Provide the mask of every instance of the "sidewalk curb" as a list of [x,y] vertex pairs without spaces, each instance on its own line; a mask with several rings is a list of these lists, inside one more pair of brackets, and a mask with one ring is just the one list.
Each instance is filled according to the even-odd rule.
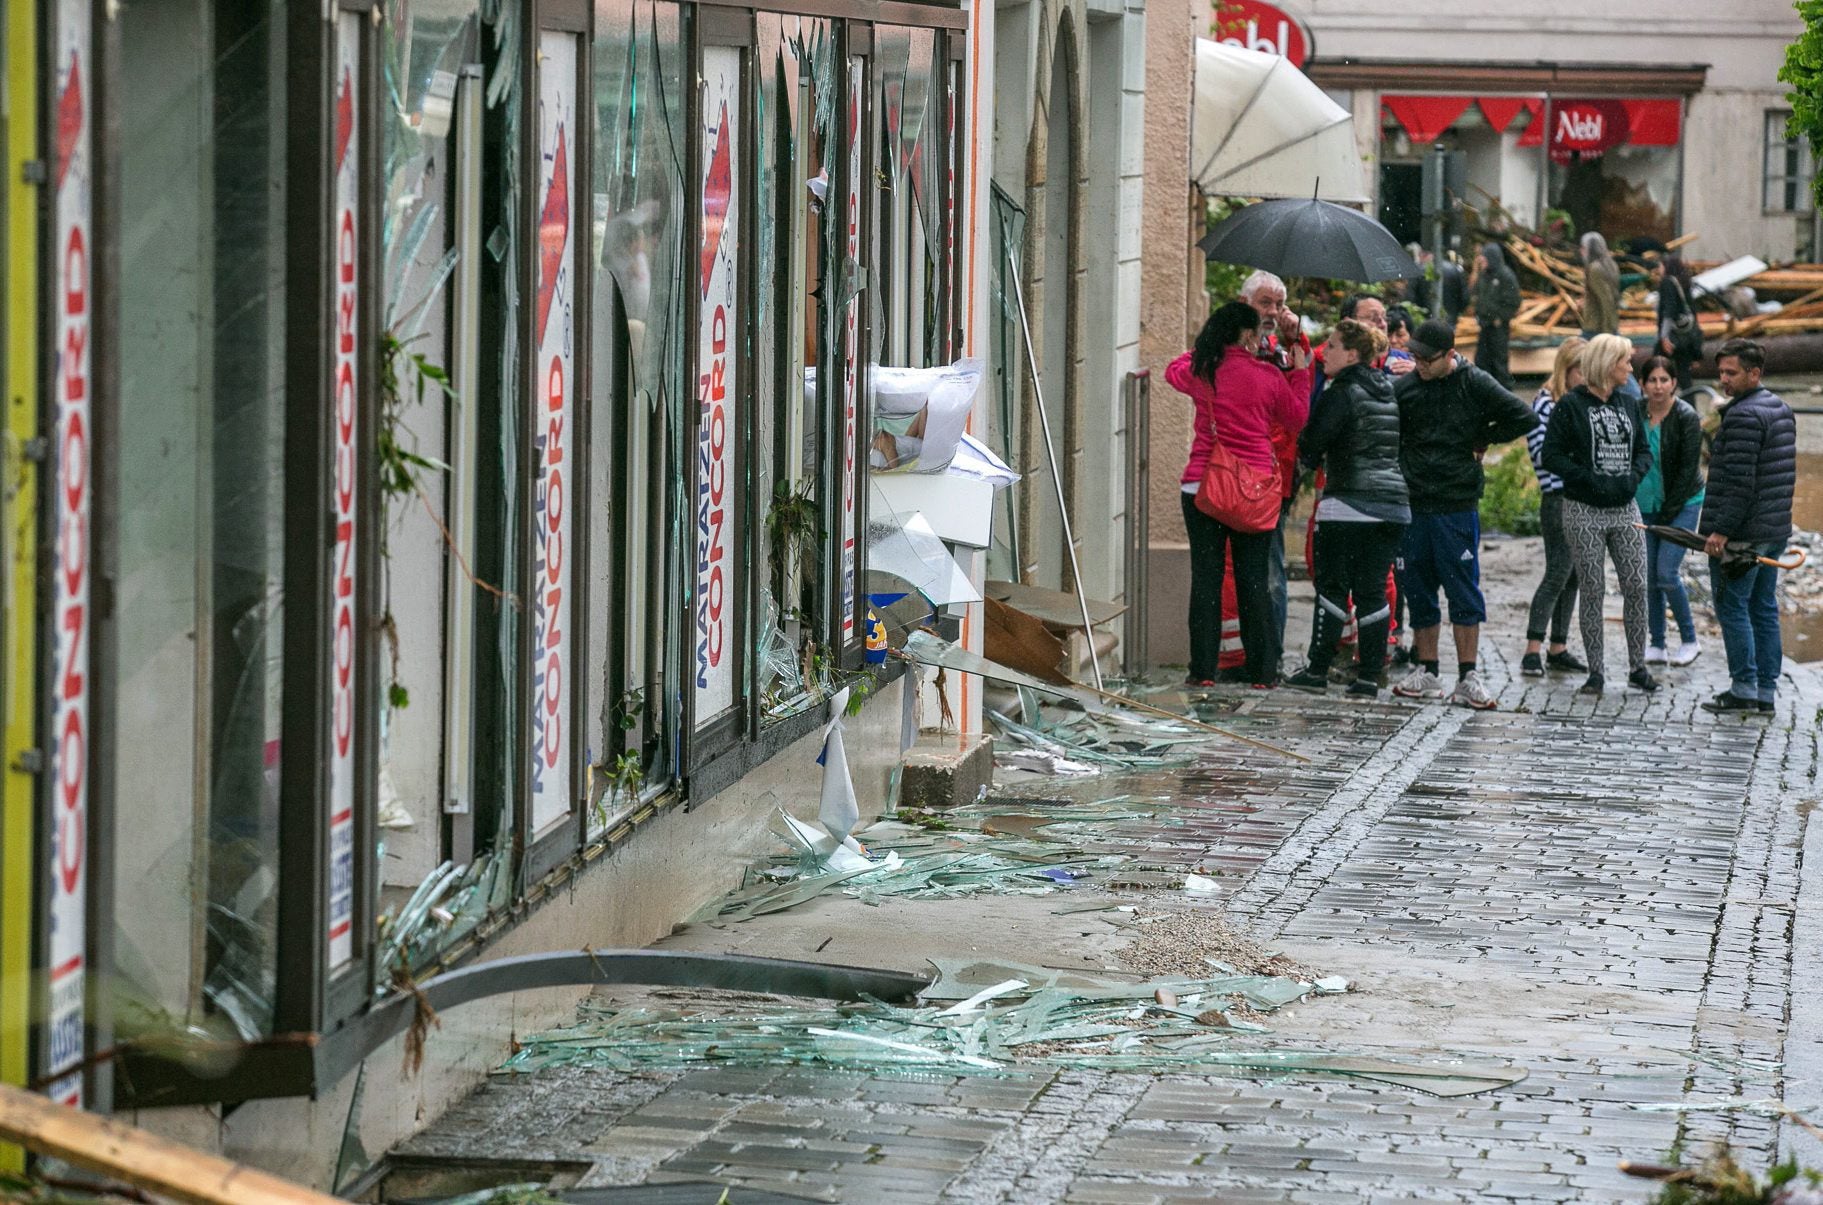
[[[1823,824],[1815,823],[1814,802],[1800,814],[1804,827],[1799,868],[1799,889],[1795,903],[1791,949],[1793,954],[1789,985],[1789,1018],[1784,1046],[1782,1091],[1788,1098],[1795,1087],[1798,1092],[1797,1106],[1823,1100],[1823,959],[1805,954],[1823,951]],[[1823,1167],[1823,1141],[1790,1119],[1781,1121],[1782,1149],[1805,1166]]]

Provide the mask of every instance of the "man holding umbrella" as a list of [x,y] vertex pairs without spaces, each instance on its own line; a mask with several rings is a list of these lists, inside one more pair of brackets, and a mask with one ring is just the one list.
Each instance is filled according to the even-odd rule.
[[1421,324],[1408,345],[1418,367],[1394,384],[1401,431],[1400,465],[1409,488],[1411,515],[1395,565],[1400,593],[1406,598],[1418,668],[1392,688],[1397,696],[1429,700],[1443,698],[1438,651],[1442,612],[1437,601],[1440,588],[1447,599],[1458,663],[1458,681],[1450,701],[1477,710],[1492,709],[1497,703],[1477,672],[1479,629],[1487,613],[1479,581],[1479,501],[1485,484],[1480,455],[1487,446],[1526,436],[1538,423],[1533,411],[1486,372],[1466,362],[1454,350],[1454,327],[1435,318]]
[[1701,706],[1712,713],[1772,714],[1782,658],[1776,567],[1759,561],[1745,563],[1741,555],[1724,559],[1724,553],[1745,553],[1771,558],[1781,553],[1790,534],[1796,475],[1796,425],[1789,405],[1762,385],[1764,349],[1755,341],[1731,338],[1717,353],[1717,375],[1728,398],[1713,445],[1709,483],[1697,530],[1707,539],[1704,550],[1712,558],[1711,577],[1715,613],[1722,630],[1731,686]]

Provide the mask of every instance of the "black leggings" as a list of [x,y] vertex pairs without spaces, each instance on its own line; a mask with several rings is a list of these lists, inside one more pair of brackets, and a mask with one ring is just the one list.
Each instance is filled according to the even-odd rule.
[[1269,592],[1271,532],[1249,533],[1234,530],[1197,510],[1192,494],[1181,493],[1182,505],[1190,547],[1191,593],[1189,612],[1190,659],[1189,676],[1193,680],[1214,680],[1219,672],[1225,551],[1232,550],[1240,628],[1249,680],[1257,684],[1277,681],[1280,651],[1275,614]]
[[1548,631],[1550,643],[1555,647],[1566,645],[1570,619],[1578,599],[1578,581],[1571,550],[1563,529],[1563,492],[1554,491],[1541,494],[1540,502],[1540,521],[1544,552],[1544,574],[1530,602],[1527,625],[1527,641],[1545,641]]
[[1356,612],[1360,680],[1377,682],[1384,665],[1391,612],[1386,600],[1386,578],[1404,532],[1404,525],[1384,522],[1318,522],[1315,539],[1316,606],[1309,660],[1312,671],[1327,673],[1347,617],[1351,595]]

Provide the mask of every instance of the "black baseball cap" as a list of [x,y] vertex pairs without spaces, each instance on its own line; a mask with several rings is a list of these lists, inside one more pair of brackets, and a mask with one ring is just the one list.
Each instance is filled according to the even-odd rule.
[[1455,330],[1453,325],[1437,319],[1429,319],[1419,325],[1409,340],[1409,350],[1416,358],[1430,360],[1455,348]]

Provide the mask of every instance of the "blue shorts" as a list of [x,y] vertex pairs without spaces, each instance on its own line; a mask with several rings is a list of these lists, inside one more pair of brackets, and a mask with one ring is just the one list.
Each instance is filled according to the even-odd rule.
[[1414,631],[1438,626],[1443,619],[1437,596],[1440,587],[1449,603],[1449,619],[1453,626],[1476,626],[1486,619],[1485,601],[1479,583],[1479,514],[1474,510],[1442,514],[1414,513],[1404,535],[1395,566],[1398,586],[1408,608],[1409,625]]

